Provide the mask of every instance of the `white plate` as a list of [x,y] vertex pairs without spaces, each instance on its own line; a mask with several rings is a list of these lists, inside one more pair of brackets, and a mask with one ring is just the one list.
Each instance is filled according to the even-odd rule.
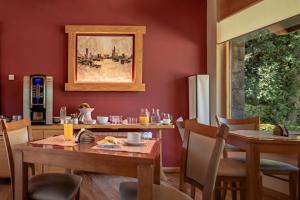
[[119,144],[102,144],[97,142],[97,146],[101,148],[115,148],[119,147]]
[[130,146],[141,146],[145,144],[146,142],[143,141],[139,142],[132,142],[125,140],[123,140],[124,144]]

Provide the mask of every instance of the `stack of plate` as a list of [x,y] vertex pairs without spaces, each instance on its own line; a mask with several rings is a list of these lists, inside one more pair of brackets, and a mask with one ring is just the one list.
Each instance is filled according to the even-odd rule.
[[87,134],[82,134],[81,138],[80,136],[80,141],[78,142],[83,143],[93,143],[95,141],[95,137],[92,136]]

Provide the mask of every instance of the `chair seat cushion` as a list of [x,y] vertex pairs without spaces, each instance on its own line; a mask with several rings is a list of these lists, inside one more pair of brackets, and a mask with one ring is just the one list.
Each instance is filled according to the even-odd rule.
[[244,162],[237,160],[229,158],[224,158],[226,159],[221,159],[220,162],[218,172],[218,176],[223,176],[240,177],[245,177],[246,175],[246,167]]
[[[267,159],[260,159],[260,167],[261,171],[289,171],[294,172],[299,171],[298,167],[295,166],[291,164],[279,161]],[[244,162],[246,162],[246,158],[244,157],[242,157],[237,158],[231,158],[237,160]]]
[[[166,199],[173,200],[191,200],[193,199],[186,194],[182,192],[181,192],[173,187],[162,183],[161,185],[153,185],[153,198],[151,199],[158,200],[168,200]],[[120,191],[121,200],[136,200],[137,198],[137,182],[122,182],[119,189]]]
[[51,173],[46,173],[48,174],[43,174],[31,177],[29,180],[28,185],[28,189],[29,197],[30,199],[47,200],[70,200],[75,197],[75,196],[79,189],[82,179],[80,176],[67,174]]
[[227,151],[231,152],[229,151],[240,152],[244,152],[245,150],[239,148],[233,145],[229,144],[225,144],[224,150]]

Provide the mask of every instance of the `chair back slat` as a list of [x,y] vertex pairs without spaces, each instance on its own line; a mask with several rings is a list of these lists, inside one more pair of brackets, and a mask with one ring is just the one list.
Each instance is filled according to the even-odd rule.
[[236,119],[229,119],[221,117],[216,116],[216,120],[219,127],[222,124],[226,124],[229,128],[229,129],[233,131],[238,130],[259,130],[259,127],[260,121],[259,117],[248,118]]
[[181,183],[188,182],[198,187],[203,190],[202,196],[203,200],[207,200],[211,198],[215,183],[220,159],[224,148],[225,143],[225,139],[228,133],[228,127],[225,125],[223,125],[219,128],[197,123],[197,120],[193,119],[194,120],[186,120],[184,125],[185,133],[182,152],[181,179]]
[[30,121],[28,119],[25,119],[17,121],[7,123],[3,120],[1,120],[1,129],[3,133],[6,150],[9,163],[8,162],[10,171],[12,186],[14,189],[14,160],[13,151],[14,145],[29,142],[32,138],[30,125]]

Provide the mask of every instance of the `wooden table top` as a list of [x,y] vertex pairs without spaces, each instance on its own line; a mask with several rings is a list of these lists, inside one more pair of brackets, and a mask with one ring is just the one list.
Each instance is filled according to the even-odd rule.
[[[103,124],[105,125],[97,124],[93,125],[83,124],[77,124],[79,125],[74,125],[74,129],[79,129],[83,128],[90,129],[131,129],[146,129],[144,130],[151,129],[172,129],[176,127],[172,124],[168,125],[161,124],[161,125],[148,124],[150,125],[132,124]],[[50,125],[35,125],[31,126],[33,130],[57,130],[63,129],[63,125],[61,124],[54,124]]]
[[235,131],[230,131],[228,138],[230,140],[234,139],[238,139],[245,142],[257,143],[261,143],[261,144],[265,143],[274,144],[300,144],[300,133],[298,132],[293,132],[288,136],[290,137],[281,136],[277,136],[270,132],[254,130],[239,130]]
[[[94,149],[90,149],[97,144],[95,142],[88,144],[79,144],[75,146],[71,147],[65,147],[53,145],[46,145],[26,143],[27,144],[19,144],[14,146],[14,149],[19,151],[36,152],[56,154],[64,154],[65,156],[76,153],[76,155],[81,156],[87,155],[89,156],[94,155],[101,159],[113,161],[112,160],[124,161],[132,163],[146,163],[144,164],[154,163],[156,158],[160,153],[160,148],[159,141],[155,141],[155,143],[150,153],[146,154],[147,153],[136,153],[117,151],[108,150]],[[96,141],[97,141],[103,138],[102,136],[97,136]]]

